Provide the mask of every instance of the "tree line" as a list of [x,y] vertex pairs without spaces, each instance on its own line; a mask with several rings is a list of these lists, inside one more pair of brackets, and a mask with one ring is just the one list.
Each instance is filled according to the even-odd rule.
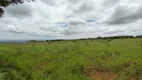
[[139,36],[117,36],[103,37],[92,38],[88,38],[74,39],[62,39],[48,40],[31,40],[28,42],[49,42],[62,41],[71,41],[84,40],[94,40],[101,39],[105,40],[112,39],[122,39],[135,38],[142,38],[142,35],[137,35]]

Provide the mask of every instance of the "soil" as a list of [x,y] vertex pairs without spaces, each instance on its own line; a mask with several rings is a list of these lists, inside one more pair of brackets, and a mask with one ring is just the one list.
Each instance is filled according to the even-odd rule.
[[93,72],[95,73],[89,76],[93,79],[91,80],[115,80],[117,78],[117,74],[113,73],[107,73],[100,71],[95,71],[97,72]]

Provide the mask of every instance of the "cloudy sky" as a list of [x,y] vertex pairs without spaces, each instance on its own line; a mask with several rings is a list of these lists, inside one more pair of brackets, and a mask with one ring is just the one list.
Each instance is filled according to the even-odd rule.
[[19,40],[38,39],[69,39],[84,38],[101,36],[105,36],[126,35],[141,35],[142,33],[142,1],[140,0],[37,0],[34,2],[30,3],[26,3],[13,6],[10,6],[5,9],[6,12],[4,16],[0,21],[0,40]]

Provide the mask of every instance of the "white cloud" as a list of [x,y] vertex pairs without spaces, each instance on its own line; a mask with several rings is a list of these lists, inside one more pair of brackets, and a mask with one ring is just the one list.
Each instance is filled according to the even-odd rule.
[[[142,32],[142,26],[141,28],[142,22],[142,4],[141,0],[38,0],[38,1],[30,3],[26,3],[13,6],[9,6],[6,10],[6,13],[2,19],[0,19],[0,37],[4,38],[0,38],[1,40],[12,39],[48,39],[55,38],[53,39],[62,38],[83,38],[92,37],[103,36],[124,35],[140,35]],[[87,22],[87,20],[94,20],[94,22]]]
[[120,4],[119,4],[115,6],[113,11],[109,18],[107,19],[106,20],[107,23],[110,24],[123,24],[135,22],[140,19],[142,19],[142,5],[139,5],[132,3],[128,5]]
[[33,10],[31,5],[27,3],[26,4],[22,4],[17,6],[9,6],[6,11],[8,11],[6,12],[11,14],[9,14],[12,18],[14,16],[22,18],[28,17],[32,16]]

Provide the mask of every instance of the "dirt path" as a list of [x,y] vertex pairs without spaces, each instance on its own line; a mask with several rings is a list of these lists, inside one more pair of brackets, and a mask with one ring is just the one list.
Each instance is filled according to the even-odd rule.
[[96,71],[95,73],[91,75],[91,78],[94,80],[115,80],[117,78],[117,74],[111,73],[105,73],[100,71]]

